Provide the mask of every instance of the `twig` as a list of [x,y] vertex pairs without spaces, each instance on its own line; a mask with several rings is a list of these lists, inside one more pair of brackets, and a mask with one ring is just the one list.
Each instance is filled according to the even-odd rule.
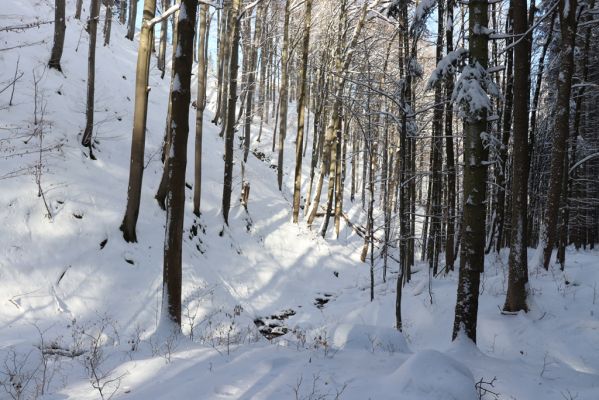
[[40,41],[28,43],[25,43],[10,47],[6,48],[1,48],[0,51],[6,51],[15,49],[20,48],[32,46],[46,43],[46,41],[44,40],[40,40]]
[[12,85],[12,90],[10,93],[10,100],[8,103],[9,106],[12,106],[12,99],[15,94],[15,85],[17,82],[17,81],[22,75],[23,77],[24,72],[21,72],[21,76],[20,75],[18,79],[17,77],[17,72],[19,69],[19,61],[21,61],[21,56],[19,53],[19,55],[17,58],[17,65],[15,69],[15,77],[13,78]]
[[15,31],[28,29],[36,27],[40,28],[38,27],[42,26],[40,25],[51,24],[55,22],[54,20],[51,20],[47,21],[38,21],[20,25],[8,26],[4,27],[0,27],[0,32],[7,31]]

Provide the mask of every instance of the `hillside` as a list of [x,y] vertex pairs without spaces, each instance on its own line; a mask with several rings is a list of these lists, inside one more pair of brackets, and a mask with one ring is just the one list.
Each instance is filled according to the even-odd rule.
[[[183,259],[183,336],[154,336],[160,311],[165,215],[153,198],[164,166],[160,159],[170,81],[161,79],[152,57],[144,178],[137,243],[125,243],[119,228],[125,208],[130,151],[137,42],[125,40],[125,28],[115,22],[110,46],[97,48],[94,144],[96,160],[91,160],[80,143],[85,117],[87,35],[82,22],[73,19],[74,1],[67,1],[68,20],[62,73],[45,68],[52,44],[53,24],[0,33],[0,87],[18,77],[10,106],[12,87],[0,93],[0,233],[0,399],[15,398],[17,380],[24,399],[94,399],[114,393],[114,399],[477,399],[599,399],[599,314],[597,250],[577,251],[569,248],[567,270],[531,270],[532,311],[509,316],[500,314],[507,285],[507,252],[488,256],[481,291],[477,348],[465,340],[450,342],[458,271],[431,280],[426,265],[418,265],[404,292],[404,334],[394,329],[394,316],[397,264],[392,260],[387,282],[382,282],[381,263],[376,263],[375,300],[369,302],[370,267],[359,260],[364,240],[345,224],[338,238],[323,238],[304,224],[290,222],[296,114],[292,106],[286,147],[285,184],[281,192],[276,188],[276,170],[271,167],[272,126],[265,126],[262,143],[253,143],[245,174],[252,186],[247,211],[240,203],[241,180],[240,161],[234,165],[234,198],[229,227],[223,225],[221,211],[224,146],[219,127],[212,124],[216,79],[210,79],[208,109],[204,118],[204,168],[201,218],[192,215],[192,190],[187,190]],[[52,0],[23,0],[4,3],[0,25],[11,26],[52,19]],[[193,129],[189,139],[187,181],[193,183]],[[346,213],[361,224],[360,205],[347,199]],[[189,126],[195,126],[192,107]]]

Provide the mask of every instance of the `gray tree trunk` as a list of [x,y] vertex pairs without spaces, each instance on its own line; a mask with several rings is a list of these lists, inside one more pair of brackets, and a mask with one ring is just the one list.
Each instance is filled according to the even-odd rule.
[[129,15],[128,28],[127,33],[125,37],[130,40],[133,40],[135,33],[135,27],[137,11],[137,2],[140,0],[129,0]]
[[229,40],[230,46],[230,55],[228,71],[228,104],[226,109],[225,136],[225,157],[224,180],[222,203],[222,209],[224,221],[228,226],[232,190],[233,158],[233,150],[235,127],[235,107],[237,100],[238,49],[240,37],[239,30],[240,30],[238,18],[241,4],[241,0],[232,0],[230,12],[230,36]]
[[55,0],[55,12],[54,35],[53,46],[48,66],[62,72],[61,63],[60,64],[63,51],[66,27],[65,18],[65,0]]
[[[189,128],[189,119],[191,75],[193,60],[193,46],[197,8],[197,0],[182,0],[177,20],[177,42],[180,49],[176,53],[173,61],[174,79],[179,83],[173,86],[169,97],[172,104],[171,155],[168,159],[167,193],[166,200],[166,218],[164,252],[162,309],[168,311],[168,320],[179,330],[181,323],[182,260],[182,243],[185,203],[185,175],[187,159],[187,143]],[[162,316],[163,321],[167,319]]]
[[302,60],[300,76],[300,92],[298,104],[298,122],[296,146],[296,161],[294,175],[293,213],[293,222],[298,224],[301,193],[301,182],[302,150],[304,138],[305,111],[306,107],[307,76],[308,60],[310,40],[311,19],[312,7],[312,0],[306,0],[304,33],[302,52]]
[[198,83],[196,103],[196,130],[195,143],[194,188],[193,211],[196,216],[200,215],[201,194],[202,174],[202,150],[203,116],[206,103],[206,78],[207,72],[206,47],[207,43],[206,38],[206,33],[208,5],[202,4],[200,8],[199,26],[198,55],[197,75]]
[[[513,156],[512,179],[512,219],[511,224],[512,230],[510,246],[508,285],[504,311],[515,312],[522,310],[527,311],[526,299],[527,295],[526,287],[528,280],[527,249],[527,217],[528,195],[529,156],[528,143],[528,130],[530,83],[530,67],[531,35],[524,35],[516,45],[514,51],[514,87],[519,88],[514,93],[513,104],[514,108],[513,117]],[[512,0],[513,24],[514,33],[518,38],[529,29],[526,0]]]
[[286,0],[285,5],[282,48],[281,59],[281,76],[279,102],[279,141],[278,150],[277,177],[278,189],[282,190],[283,167],[284,145],[286,137],[287,125],[288,95],[288,70],[290,58],[289,55],[289,17],[291,0]]
[[149,90],[148,86],[149,78],[150,57],[151,53],[150,44],[152,27],[147,23],[155,16],[156,0],[145,0],[144,7],[142,25],[141,29],[136,71],[135,100],[134,107],[130,165],[126,212],[120,228],[123,233],[124,240],[128,242],[137,242],[136,227],[139,211],[144,165],[145,142],[148,98]]
[[90,6],[89,33],[88,69],[87,91],[86,114],[86,126],[82,138],[82,145],[89,148],[90,156],[91,159],[95,159],[92,150],[92,138],[94,122],[94,105],[95,83],[95,57],[96,49],[97,27],[99,18],[100,0],[90,0]]

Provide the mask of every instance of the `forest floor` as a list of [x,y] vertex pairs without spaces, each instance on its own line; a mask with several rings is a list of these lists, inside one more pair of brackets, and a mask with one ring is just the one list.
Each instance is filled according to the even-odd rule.
[[[148,399],[399,399],[427,400],[514,399],[518,400],[599,399],[599,252],[568,250],[566,270],[530,271],[530,312],[507,316],[500,313],[507,287],[507,252],[488,256],[481,284],[477,347],[464,340],[451,341],[458,271],[431,279],[426,266],[419,263],[403,293],[404,334],[394,330],[397,264],[390,260],[387,281],[382,282],[382,260],[375,258],[375,299],[370,302],[370,266],[359,261],[363,239],[343,223],[338,239],[331,228],[325,239],[302,223],[291,223],[292,178],[294,157],[295,111],[291,111],[285,153],[284,190],[276,188],[276,155],[271,152],[272,126],[265,125],[261,143],[253,142],[245,174],[252,187],[247,211],[235,200],[228,227],[223,227],[221,212],[224,143],[212,122],[216,88],[211,84],[205,121],[201,218],[192,217],[191,192],[188,188],[183,253],[183,336],[154,336],[160,309],[165,215],[154,199],[162,168],[160,156],[169,86],[152,63],[144,182],[138,228],[138,243],[127,244],[118,230],[125,208],[128,175],[137,43],[124,39],[124,28],[115,22],[111,45],[97,49],[94,162],[79,144],[85,120],[87,36],[82,23],[73,19],[74,1],[67,1],[67,29],[62,73],[45,68],[52,44],[53,24],[1,33],[0,84],[2,88],[18,76],[10,106],[12,87],[0,93],[0,238],[0,398],[78,399]],[[13,26],[52,19],[53,0],[22,0],[2,5],[1,26]],[[345,201],[348,218],[362,225],[359,201]],[[240,152],[236,149],[234,200],[241,192]],[[190,135],[187,180],[193,183],[193,129]]]

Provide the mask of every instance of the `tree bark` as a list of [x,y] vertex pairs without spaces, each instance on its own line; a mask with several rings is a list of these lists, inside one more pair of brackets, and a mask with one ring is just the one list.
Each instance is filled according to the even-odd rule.
[[61,59],[63,51],[66,27],[65,18],[65,0],[55,0],[55,12],[54,35],[53,46],[48,66],[62,72],[61,63]]
[[81,16],[82,8],[83,4],[83,0],[77,0],[76,5],[75,18],[80,20]]
[[[445,272],[454,270],[454,257],[456,205],[456,177],[454,155],[453,130],[453,105],[451,101],[446,102],[445,117],[446,162],[447,166],[447,232],[445,248]],[[448,0],[447,5],[447,19],[448,23],[446,27],[446,43],[447,53],[453,51],[453,36],[454,0]],[[446,82],[446,97],[450,98],[454,88],[454,84],[453,75],[450,75]]]
[[119,7],[119,21],[121,25],[124,25],[126,23],[127,11],[127,0],[120,0]]
[[[165,74],[166,60],[167,39],[168,27],[168,19],[165,19],[161,22],[160,27],[159,49],[158,54],[157,67],[161,72],[161,78],[163,79]],[[170,0],[162,0],[162,12],[164,13],[168,8],[170,4]]]
[[113,11],[114,0],[106,0],[105,2],[106,10],[105,14],[104,31],[104,46],[108,46],[110,44],[111,30]]
[[512,218],[511,223],[512,231],[510,245],[508,285],[504,311],[515,312],[522,310],[529,310],[526,304],[528,275],[527,254],[527,216],[528,194],[529,157],[528,144],[528,127],[530,84],[530,64],[531,36],[525,34],[529,27],[527,15],[527,0],[512,0],[513,25],[514,35],[522,39],[516,44],[514,51],[514,86],[519,89],[514,92],[513,103],[514,108],[513,117],[513,156],[512,179]]
[[148,84],[149,80],[150,58],[151,54],[150,45],[152,26],[148,23],[155,16],[156,0],[145,0],[137,61],[134,111],[129,178],[126,212],[120,228],[123,233],[124,240],[128,242],[137,242],[136,227],[139,211],[144,165],[145,143],[148,100],[149,88]]
[[239,21],[238,19],[241,0],[233,0],[231,5],[229,23],[230,21],[230,58],[228,70],[229,74],[228,79],[228,105],[226,109],[225,142],[225,157],[224,180],[222,203],[222,209],[224,221],[228,226],[232,189],[233,157],[233,150],[235,127],[235,107],[237,99],[238,50],[240,37],[239,32]]
[[283,38],[281,58],[281,74],[279,103],[279,134],[277,180],[279,190],[282,190],[283,167],[284,145],[286,137],[287,125],[288,95],[288,70],[290,57],[289,56],[289,10],[291,0],[286,0],[285,5]]
[[202,4],[200,7],[199,32],[198,49],[198,56],[197,75],[198,83],[196,103],[196,119],[195,156],[194,177],[195,175],[194,186],[193,211],[196,216],[200,215],[201,194],[202,172],[202,150],[203,116],[206,103],[206,77],[207,73],[206,56],[206,32],[208,5]]
[[193,61],[193,46],[197,8],[197,0],[182,0],[177,21],[177,41],[179,50],[175,54],[173,62],[174,82],[170,96],[173,108],[171,128],[172,142],[168,159],[168,168],[166,206],[166,222],[165,231],[162,309],[168,311],[168,320],[180,330],[181,323],[182,254],[182,243],[185,203],[185,175],[187,159],[187,143],[189,128],[189,119],[191,72]]
[[[442,102],[443,89],[440,81],[438,82],[435,91],[435,107],[433,117],[433,136],[431,149],[432,153],[431,178],[431,223],[428,247],[428,254],[429,266],[433,271],[433,275],[437,275],[439,254],[441,246],[442,209],[441,205],[442,189],[441,171],[442,167],[443,141],[442,137],[443,127],[443,114],[444,108]],[[436,48],[436,58],[438,64],[443,56],[443,42],[444,24],[443,20],[444,16],[443,1],[440,1],[437,8],[438,12],[438,30]]]
[[304,136],[304,131],[306,104],[307,78],[308,60],[310,40],[311,19],[312,7],[312,0],[306,0],[304,34],[303,41],[300,77],[300,92],[298,104],[298,122],[296,146],[296,161],[294,175],[293,213],[293,222],[298,224],[301,193],[301,183],[302,151]]
[[[462,232],[463,236],[460,257],[460,268],[452,340],[463,334],[476,343],[476,334],[480,275],[484,268],[486,206],[487,152],[482,142],[481,133],[487,131],[487,109],[481,109],[477,114],[468,113],[464,120],[464,158],[463,187],[464,194],[463,205],[463,225]],[[482,32],[479,27],[488,25],[488,2],[484,0],[471,0],[468,5],[470,18],[469,23],[469,42],[470,64],[469,68],[486,69],[488,65],[488,36]]]
[[[137,2],[140,0],[129,0],[129,17],[127,33],[125,37],[130,40],[132,41],[134,37],[135,33],[135,29],[137,10]],[[145,5],[144,8],[145,10]]]
[[91,159],[95,159],[92,150],[92,139],[94,120],[94,105],[95,83],[95,55],[96,49],[97,27],[99,18],[100,0],[90,0],[90,6],[89,33],[88,69],[87,93],[86,114],[86,126],[82,138],[82,145],[89,148],[90,156]]
[[246,162],[249,154],[250,146],[251,125],[253,118],[254,106],[253,104],[255,88],[258,50],[262,37],[262,24],[266,11],[265,3],[261,3],[256,14],[255,28],[254,33],[253,42],[249,45],[250,49],[249,71],[247,81],[247,88],[246,103],[244,127],[244,162]]

